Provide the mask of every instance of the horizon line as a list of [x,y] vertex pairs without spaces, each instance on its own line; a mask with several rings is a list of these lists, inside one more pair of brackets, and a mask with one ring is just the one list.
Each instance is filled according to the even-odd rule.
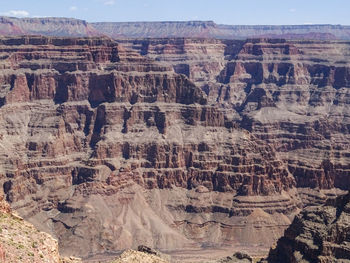
[[69,19],[83,21],[89,23],[184,23],[188,22],[201,23],[213,23],[217,25],[238,26],[350,26],[350,25],[335,23],[334,24],[330,23],[311,23],[307,22],[298,24],[246,24],[236,24],[222,23],[218,23],[213,20],[152,20],[142,20],[136,21],[138,20],[130,21],[90,21],[83,19],[73,17],[55,16],[36,16],[20,17],[12,16],[0,15],[1,18],[20,19],[45,19],[43,18],[50,19]]

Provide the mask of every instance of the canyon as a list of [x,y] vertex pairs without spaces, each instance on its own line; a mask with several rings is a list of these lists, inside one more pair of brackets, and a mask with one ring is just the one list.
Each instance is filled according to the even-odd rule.
[[107,37],[80,37],[9,36],[0,38],[0,181],[3,193],[13,210],[40,229],[58,239],[61,255],[88,257],[134,248],[142,244],[171,253],[211,250],[229,255],[236,249],[263,256],[304,207],[325,203],[326,199],[345,194],[349,188],[350,156],[349,152],[350,110],[349,42],[337,40],[293,40],[261,38],[244,40],[188,38],[111,39]]
[[84,20],[71,18],[55,17],[48,17],[40,18],[34,17],[18,18],[14,17],[0,16],[0,35],[34,35],[84,37],[100,36],[104,35],[116,39],[141,38],[195,38],[218,39],[233,39],[260,38],[274,38],[316,40],[350,40],[350,26],[322,24],[286,25],[232,25],[218,24],[213,21],[170,21],[148,22],[88,22]]
[[348,43],[339,41],[298,41],[279,39],[256,39],[241,41],[237,40],[171,39],[119,40],[123,45],[163,64],[173,67],[175,72],[185,75],[206,93],[209,104],[224,109],[230,109],[231,119],[259,139],[269,143],[285,163],[296,181],[296,188],[330,189],[335,188],[343,190],[349,189],[349,167],[347,142],[349,138],[348,129],[349,120],[348,99]]
[[76,19],[70,18],[58,18],[53,17],[41,18],[20,18],[12,17],[0,16],[0,35],[8,36],[11,35],[35,35],[58,36],[70,36],[74,37],[91,36],[98,36],[103,34],[99,32],[87,22],[83,20]]
[[265,37],[272,38],[299,39],[332,40],[330,39],[346,40],[350,40],[350,27],[341,25],[252,25],[231,25],[217,24],[212,21],[163,21],[161,22],[99,22],[91,23],[94,28],[110,37],[118,39],[123,38],[163,38],[180,37],[187,38],[234,39],[259,38]]

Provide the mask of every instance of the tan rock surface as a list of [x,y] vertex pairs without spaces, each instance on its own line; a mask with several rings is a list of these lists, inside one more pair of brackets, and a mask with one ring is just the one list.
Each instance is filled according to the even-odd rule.
[[1,211],[0,214],[0,262],[17,262],[30,263],[34,262],[43,263],[59,263],[60,261],[58,250],[58,242],[48,234],[38,230],[31,224],[25,221],[21,218],[9,212]]
[[137,251],[132,250],[128,250],[124,252],[123,252],[121,256],[117,259],[111,262],[112,263],[139,263],[141,262],[146,263],[167,263],[169,262],[165,260],[154,255],[149,254]]

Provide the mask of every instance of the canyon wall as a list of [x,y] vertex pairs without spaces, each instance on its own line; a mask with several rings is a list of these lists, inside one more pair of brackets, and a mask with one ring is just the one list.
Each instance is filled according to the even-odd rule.
[[335,196],[349,188],[349,93],[348,58],[350,51],[347,42],[294,41],[259,39],[246,41],[233,40],[181,39],[149,39],[121,40],[119,44],[108,38],[66,38],[25,36],[27,37],[0,37],[0,121],[0,180],[7,200],[18,213],[41,229],[57,237],[62,254],[87,257],[94,254],[112,252],[144,244],[161,249],[171,250],[243,247],[254,252],[265,251],[283,232],[303,206],[324,202],[327,196]]
[[155,62],[106,38],[77,39],[36,37],[8,37],[0,39],[1,66],[0,146],[1,180],[6,198],[17,212],[40,228],[58,238],[62,254],[84,256],[129,248],[142,244],[163,249],[175,249],[256,244],[266,248],[284,232],[301,205],[295,187],[296,182],[286,165],[275,153],[273,147],[244,128],[240,127],[240,118],[233,110],[210,105],[206,94],[184,75],[175,73],[172,67]]
[[333,39],[346,40],[350,40],[350,27],[339,25],[250,25],[229,25],[217,24],[212,21],[161,21],[159,22],[102,22],[92,23],[93,27],[111,37],[116,39],[125,38],[169,38],[173,37],[196,38],[238,39],[254,38],[261,37],[295,39],[309,39],[328,40]]
[[350,195],[348,194],[334,199],[328,200],[326,204],[322,206],[310,207],[296,217],[291,225],[286,231],[284,235],[278,242],[276,247],[270,251],[269,256],[265,262],[275,263],[284,262],[288,263],[301,262],[350,262],[349,246],[350,238],[349,234],[350,202]]
[[326,190],[333,189],[349,190],[349,150],[348,146],[349,136],[349,82],[348,78],[349,66],[349,50],[347,42],[335,41],[288,41],[281,39],[256,39],[244,41],[234,40],[176,39],[135,39],[133,40],[119,40],[123,45],[157,61],[173,67],[176,72],[186,75],[207,94],[209,104],[224,109],[229,110],[241,127],[247,130],[256,137],[266,142],[276,150],[276,154],[287,164],[288,170],[296,180],[296,185],[305,202],[310,199],[314,203],[320,196],[316,192],[312,194],[306,188]]

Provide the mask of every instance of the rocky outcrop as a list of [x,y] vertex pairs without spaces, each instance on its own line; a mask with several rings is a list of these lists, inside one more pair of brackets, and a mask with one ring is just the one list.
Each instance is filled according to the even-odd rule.
[[146,253],[138,251],[130,250],[126,250],[128,251],[123,252],[121,256],[117,259],[111,262],[112,263],[121,263],[125,262],[132,263],[137,263],[141,262],[148,263],[166,263],[170,262],[166,260],[151,254]]
[[[216,263],[252,263],[253,261],[253,259],[248,255],[244,253],[238,252],[237,252],[231,256],[226,257],[226,258],[215,261],[215,262]],[[214,261],[212,262],[213,263],[214,263]]]
[[62,255],[85,256],[127,249],[143,244],[151,247],[174,250],[178,249],[222,246],[230,249],[234,245],[248,246],[255,244],[265,249],[281,235],[301,206],[295,187],[296,183],[284,162],[275,154],[274,147],[239,125],[242,118],[234,110],[209,104],[207,94],[185,75],[174,72],[170,64],[157,63],[106,38],[53,38],[27,37],[9,37],[0,39],[1,70],[0,143],[1,182],[7,199],[19,214],[58,239]]
[[349,235],[350,201],[350,194],[335,199],[331,199],[324,206],[310,207],[304,210],[296,217],[291,225],[286,231],[283,237],[279,240],[275,249],[271,250],[267,261],[270,262],[325,262],[350,262],[350,239]]
[[20,217],[12,212],[8,203],[4,200],[2,192],[0,195],[0,262],[36,262],[41,263],[45,262],[52,263],[57,263],[61,262],[59,257],[58,248],[58,242],[49,235],[38,230],[31,224],[25,221]]

